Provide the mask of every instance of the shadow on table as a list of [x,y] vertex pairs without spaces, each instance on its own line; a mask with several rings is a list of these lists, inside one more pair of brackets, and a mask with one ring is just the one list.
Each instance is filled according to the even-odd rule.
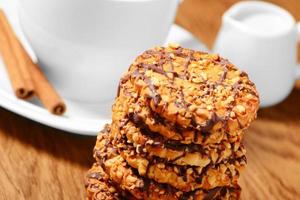
[[77,135],[65,132],[45,126],[22,117],[8,111],[0,107],[0,134],[5,134],[5,138],[9,138],[13,140],[18,140],[17,142],[32,146],[39,151],[45,152],[57,158],[66,160],[80,165],[84,167],[89,167],[93,162],[92,152],[96,139],[95,137]]

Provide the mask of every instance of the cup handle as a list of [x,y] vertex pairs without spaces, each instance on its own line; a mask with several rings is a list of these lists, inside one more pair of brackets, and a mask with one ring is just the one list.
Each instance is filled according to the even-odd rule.
[[[300,42],[300,22],[299,22],[296,24],[297,28],[297,41]],[[298,62],[296,70],[296,78],[297,80],[300,79],[300,65]]]

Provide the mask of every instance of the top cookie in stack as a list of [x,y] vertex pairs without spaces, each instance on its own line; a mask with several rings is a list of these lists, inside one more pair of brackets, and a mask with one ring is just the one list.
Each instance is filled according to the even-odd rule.
[[259,98],[254,85],[248,78],[247,74],[238,70],[234,65],[217,55],[195,51],[172,44],[167,47],[157,47],[146,51],[136,59],[127,72],[121,79],[117,97],[113,106],[112,123],[98,137],[94,155],[97,161],[96,168],[100,167],[110,178],[111,182],[119,186],[119,193],[130,192],[131,198],[142,199],[238,199],[240,190],[237,182],[241,169],[246,165],[245,150],[242,143],[243,132],[255,117],[259,104]]
[[171,45],[166,48],[162,47],[158,47],[145,52],[136,59],[122,79],[120,85],[120,91],[123,95],[118,98],[124,98],[128,106],[127,115],[137,123],[141,122],[150,130],[158,133],[169,139],[181,141],[182,143],[211,144],[218,143],[223,140],[232,141],[236,141],[240,139],[242,132],[256,116],[256,112],[259,104],[258,95],[254,85],[248,78],[247,74],[239,70],[226,60],[217,55],[204,53],[182,48],[176,45]]

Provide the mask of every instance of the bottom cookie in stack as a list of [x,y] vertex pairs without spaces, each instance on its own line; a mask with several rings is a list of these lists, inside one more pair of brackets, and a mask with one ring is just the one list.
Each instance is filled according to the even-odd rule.
[[88,199],[123,199],[121,198],[130,199],[147,199],[151,200],[158,199],[178,200],[183,199],[187,200],[192,199],[198,200],[205,199],[238,199],[240,194],[240,187],[236,184],[232,184],[229,186],[221,186],[206,190],[201,188],[188,192],[184,192],[171,186],[170,184],[159,183],[153,180],[140,175],[137,169],[129,165],[119,152],[116,144],[112,144],[112,140],[110,138],[110,127],[108,126],[98,136],[94,154],[97,162],[89,172],[87,176],[86,184],[88,193]]

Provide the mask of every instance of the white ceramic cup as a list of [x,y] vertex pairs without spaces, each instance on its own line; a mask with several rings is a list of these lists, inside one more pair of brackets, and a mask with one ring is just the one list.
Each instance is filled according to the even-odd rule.
[[68,99],[91,103],[99,103],[112,100],[115,97],[118,83],[120,77],[127,69],[136,56],[143,51],[156,45],[161,45],[166,38],[175,16],[179,0],[21,0],[19,8],[19,16],[21,25],[25,34],[39,61],[41,66],[50,80],[62,95]]
[[248,73],[251,79],[255,83],[260,94],[261,102],[262,107],[270,106],[279,103],[287,97],[293,88],[295,80],[300,77],[300,69],[297,63],[297,43],[300,37],[300,25],[295,23],[294,18],[285,10],[279,7],[269,3],[257,1],[242,1],[233,6],[223,15],[221,28],[218,35],[214,46],[213,51],[226,57],[240,68]]

